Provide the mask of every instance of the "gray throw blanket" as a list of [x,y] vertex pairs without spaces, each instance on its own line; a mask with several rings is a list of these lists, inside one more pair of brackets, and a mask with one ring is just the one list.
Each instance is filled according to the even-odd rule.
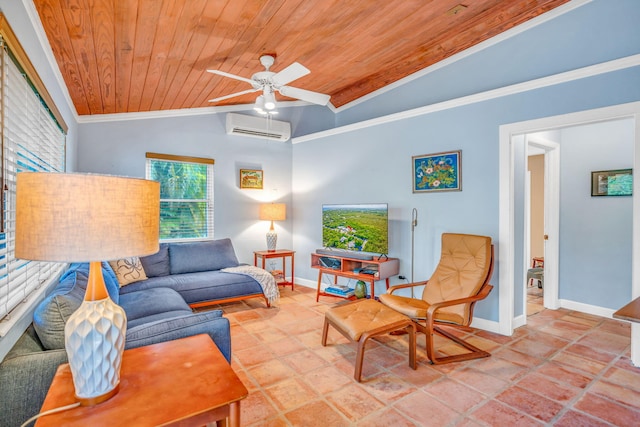
[[279,290],[275,279],[271,273],[261,268],[248,265],[241,265],[241,266],[225,268],[220,271],[224,272],[247,275],[253,278],[261,285],[264,294],[267,300],[271,304],[279,300]]

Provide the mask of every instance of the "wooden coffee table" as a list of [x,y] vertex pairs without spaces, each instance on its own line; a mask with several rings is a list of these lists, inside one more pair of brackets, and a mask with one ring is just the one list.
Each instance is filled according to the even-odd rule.
[[[91,407],[79,407],[55,414],[43,416],[37,420],[36,426],[94,426],[105,425],[156,426],[160,425],[183,426],[200,426],[227,418],[230,426],[240,426],[240,401],[249,395],[247,390],[209,336],[204,334],[124,351],[119,392],[109,400]],[[68,364],[62,364],[57,371],[40,412],[75,403],[73,382]]]

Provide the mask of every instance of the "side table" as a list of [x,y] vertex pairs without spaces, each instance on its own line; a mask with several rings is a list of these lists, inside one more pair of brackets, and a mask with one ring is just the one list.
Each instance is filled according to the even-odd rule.
[[[261,258],[261,268],[265,269],[265,263],[267,259],[276,258],[282,258],[282,274],[280,278],[279,275],[274,274],[278,285],[285,286],[290,285],[292,290],[294,290],[294,273],[295,251],[287,249],[279,249],[281,250],[269,251],[254,251],[254,266],[258,267],[258,258]],[[287,281],[285,258],[290,257],[291,275],[291,281]]]
[[[35,426],[97,426],[102,425],[153,426],[164,425],[187,426],[200,426],[227,418],[230,426],[240,426],[240,401],[248,396],[248,391],[209,336],[204,334],[127,350],[123,354],[119,392],[112,398],[95,406],[79,407],[38,418]],[[40,412],[75,403],[73,380],[68,364],[63,364],[57,370]]]

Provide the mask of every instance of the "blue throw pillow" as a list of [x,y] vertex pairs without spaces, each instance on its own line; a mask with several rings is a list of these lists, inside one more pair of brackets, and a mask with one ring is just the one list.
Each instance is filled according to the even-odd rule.
[[141,257],[140,258],[144,271],[147,277],[158,277],[170,275],[169,246],[167,243],[162,243],[157,253],[152,255]]
[[[46,349],[65,349],[64,328],[68,319],[81,305],[85,295],[89,272],[89,263],[74,263],[62,274],[56,287],[38,306],[35,310],[33,324],[39,338]],[[102,271],[105,284],[110,297],[115,303],[119,304],[119,286],[116,278],[108,263],[102,262]]]

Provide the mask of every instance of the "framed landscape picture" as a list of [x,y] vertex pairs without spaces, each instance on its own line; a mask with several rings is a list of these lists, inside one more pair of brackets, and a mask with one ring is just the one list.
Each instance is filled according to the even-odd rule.
[[452,191],[461,191],[461,150],[446,152],[424,155],[412,156],[413,177],[413,192],[418,193]]
[[263,170],[244,169],[240,169],[240,189],[263,189]]
[[591,172],[591,196],[631,196],[633,184],[632,169],[621,169],[619,170],[597,171]]

